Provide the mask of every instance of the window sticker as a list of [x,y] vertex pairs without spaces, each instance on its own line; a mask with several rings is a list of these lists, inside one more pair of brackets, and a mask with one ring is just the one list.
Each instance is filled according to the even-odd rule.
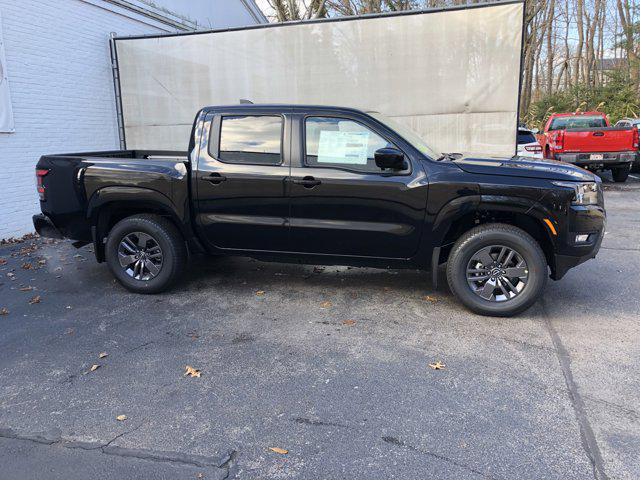
[[335,163],[359,165],[367,165],[367,154],[370,132],[343,132],[337,131],[321,130],[318,151],[318,163]]

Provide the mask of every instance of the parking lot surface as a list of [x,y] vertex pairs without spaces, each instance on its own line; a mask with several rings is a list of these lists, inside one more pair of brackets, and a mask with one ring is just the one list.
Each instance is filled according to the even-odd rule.
[[[0,376],[0,479],[242,478],[381,479],[640,479],[640,196],[640,174],[625,185],[606,183],[607,231],[599,257],[569,272],[561,282],[548,282],[543,300],[523,315],[512,319],[479,317],[464,310],[450,294],[441,271],[441,286],[435,291],[424,272],[271,264],[245,259],[195,259],[180,285],[162,295],[144,296],[128,293],[113,280],[105,264],[96,264],[88,246],[76,251],[69,243],[34,240],[0,247],[0,310]],[[186,365],[201,371],[200,377],[184,376]],[[443,369],[430,368],[440,361]]]

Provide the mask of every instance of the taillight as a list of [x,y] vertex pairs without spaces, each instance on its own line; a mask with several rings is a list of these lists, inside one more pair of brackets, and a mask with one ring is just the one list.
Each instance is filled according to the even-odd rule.
[[526,147],[525,145],[525,150],[530,151],[528,152],[541,153],[542,151],[542,147],[539,145],[527,145]]
[[633,148],[640,148],[640,136],[638,128],[637,127],[633,129],[634,134],[633,139]]
[[557,132],[557,133],[554,140],[555,146],[555,150],[562,150],[563,148],[564,134],[564,130],[561,130]]
[[36,169],[36,182],[37,190],[40,198],[40,202],[45,200],[45,188],[43,182],[43,177],[47,175],[49,173],[49,169]]

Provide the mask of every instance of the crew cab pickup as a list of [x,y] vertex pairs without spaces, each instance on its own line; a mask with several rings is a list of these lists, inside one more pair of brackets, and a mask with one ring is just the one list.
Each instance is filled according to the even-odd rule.
[[491,158],[439,153],[408,128],[380,114],[338,107],[279,105],[240,105],[203,108],[196,116],[188,152],[119,151],[42,156],[35,169],[42,213],[33,217],[35,228],[43,236],[74,239],[76,247],[93,242],[97,262],[106,261],[115,278],[129,290],[142,293],[160,292],[177,280],[191,254],[244,255],[263,260],[431,270],[433,283],[437,282],[438,266],[446,263],[447,280],[453,293],[471,310],[485,315],[508,316],[525,310],[541,296],[548,275],[559,280],[569,269],[597,255],[604,232],[605,212],[600,180],[590,172],[561,162],[519,158]]
[[639,143],[638,130],[629,126],[619,127],[611,127],[608,117],[603,112],[578,112],[572,113],[552,114],[546,123],[543,133],[539,139],[542,146],[545,158],[554,159],[574,164],[592,171],[611,170],[614,181],[619,182],[626,181],[637,152]]

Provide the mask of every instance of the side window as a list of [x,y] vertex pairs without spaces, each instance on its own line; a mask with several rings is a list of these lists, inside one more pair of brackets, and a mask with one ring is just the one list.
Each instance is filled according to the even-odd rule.
[[276,165],[281,164],[281,152],[283,121],[281,116],[223,116],[221,122],[219,156],[220,160],[227,163],[243,164]]
[[366,127],[354,121],[341,118],[325,117],[308,117],[305,122],[306,153],[305,162],[307,166],[322,167],[334,167],[370,173],[381,173],[383,170],[376,166],[374,158],[375,151],[382,148],[394,146]]

